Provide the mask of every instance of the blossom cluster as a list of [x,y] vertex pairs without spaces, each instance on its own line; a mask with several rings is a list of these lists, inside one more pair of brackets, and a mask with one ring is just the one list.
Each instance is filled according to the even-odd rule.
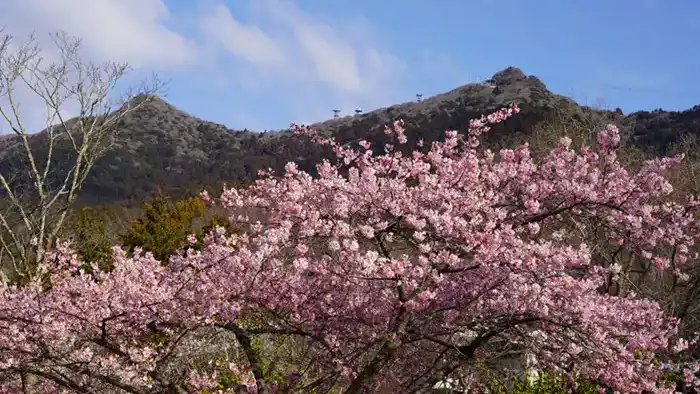
[[[187,373],[174,374],[169,368],[185,336],[200,329],[215,328],[234,332],[241,352],[231,367],[244,391],[274,391],[277,383],[266,382],[249,339],[260,334],[296,337],[312,355],[299,355],[293,381],[299,391],[326,384],[344,388],[346,392],[411,392],[431,386],[444,379],[477,374],[486,361],[497,370],[507,353],[534,354],[540,367],[564,374],[579,374],[620,392],[667,392],[672,389],[660,384],[654,355],[684,343],[676,340],[678,320],[665,314],[657,302],[632,293],[613,296],[600,289],[623,269],[613,256],[609,262],[593,251],[586,234],[596,232],[597,249],[623,249],[661,270],[679,269],[696,255],[691,254],[699,231],[694,215],[699,201],[691,197],[681,203],[667,199],[673,188],[663,174],[683,157],[653,159],[633,174],[617,161],[618,129],[611,125],[599,133],[597,146],[573,149],[567,137],[541,161],[534,161],[527,145],[495,152],[480,147],[480,135],[519,112],[515,106],[472,121],[466,136],[450,130],[443,141],[406,155],[389,146],[378,156],[368,141],[360,141],[358,149],[349,148],[306,127],[293,125],[295,132],[332,148],[339,160],[319,163],[315,177],[288,163],[281,177],[269,172],[248,188],[226,188],[217,200],[203,192],[202,198],[220,205],[243,233],[234,236],[219,227],[205,237],[202,248],[190,248],[162,263],[140,250],[130,256],[116,247],[114,269],[108,272],[86,265],[63,243],[45,259],[49,274],[44,282],[6,289],[0,301],[0,386],[7,391],[31,381],[36,392],[106,392],[115,388],[139,394],[175,387],[181,392],[223,392],[217,373],[199,365],[186,365]],[[405,126],[400,120],[386,127],[399,145],[407,142]]]

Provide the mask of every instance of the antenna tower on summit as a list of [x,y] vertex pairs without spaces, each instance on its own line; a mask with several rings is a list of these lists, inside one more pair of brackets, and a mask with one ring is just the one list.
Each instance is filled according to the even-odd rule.
[[423,94],[416,94],[417,101],[420,102],[422,101]]
[[339,118],[339,116],[340,110],[338,109],[334,109],[333,111],[334,115],[333,117],[335,118]]

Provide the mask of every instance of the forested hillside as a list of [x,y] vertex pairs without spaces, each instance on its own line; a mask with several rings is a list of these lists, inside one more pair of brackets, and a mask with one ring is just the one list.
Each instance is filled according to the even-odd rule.
[[[279,171],[288,161],[296,161],[303,169],[312,170],[321,157],[330,157],[329,152],[288,131],[262,132],[229,129],[225,126],[203,120],[181,111],[158,97],[121,119],[118,143],[107,155],[98,161],[86,180],[80,199],[82,205],[137,202],[161,189],[175,196],[185,196],[210,185],[218,187],[224,182],[247,182],[256,178],[258,170],[270,167]],[[500,72],[484,83],[464,85],[448,92],[416,102],[398,104],[359,115],[342,117],[313,125],[319,132],[335,136],[340,143],[352,143],[364,139],[381,144],[386,140],[382,127],[398,119],[404,119],[408,140],[412,143],[422,138],[426,143],[442,138],[444,130],[465,130],[470,119],[509,104],[518,104],[522,110],[519,116],[495,127],[488,137],[490,144],[500,145],[520,141],[543,123],[565,119],[583,124],[601,124],[602,120],[612,121],[622,128],[623,137],[649,153],[666,153],[682,135],[700,135],[700,106],[681,112],[653,111],[624,115],[619,111],[611,111],[580,106],[570,99],[550,92],[542,81],[534,76],[526,76],[520,69],[512,67]],[[26,159],[23,154],[12,154],[10,147],[17,141],[12,137],[5,137],[0,140],[0,171],[24,167]],[[55,155],[58,166],[69,155],[70,149],[64,146],[64,153]],[[26,184],[26,178],[20,176],[13,181],[18,185]],[[35,137],[35,143],[41,147],[40,137]]]

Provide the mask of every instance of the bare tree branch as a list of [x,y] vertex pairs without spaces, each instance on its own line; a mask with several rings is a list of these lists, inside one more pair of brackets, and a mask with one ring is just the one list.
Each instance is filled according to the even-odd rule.
[[[130,89],[120,98],[113,97],[118,84],[131,70],[129,64],[112,62],[96,63],[81,58],[81,41],[62,32],[51,34],[52,41],[58,53],[58,61],[48,64],[43,57],[44,52],[33,35],[23,42],[16,44],[12,36],[4,34],[0,29],[0,100],[0,116],[13,132],[17,141],[13,148],[25,158],[26,171],[31,187],[18,190],[10,180],[10,174],[0,172],[0,190],[12,207],[11,213],[0,213],[0,248],[3,261],[15,261],[14,275],[31,280],[44,272],[41,262],[47,249],[52,247],[59,236],[66,218],[95,162],[113,147],[118,135],[120,120],[150,100],[162,87],[156,78],[137,89]],[[45,109],[45,130],[33,135],[26,127],[27,122],[22,116],[18,94],[25,91],[40,99]],[[68,161],[63,157],[56,157],[57,149],[67,147],[71,153]],[[74,118],[66,119],[66,113],[75,108],[78,112]],[[19,216],[17,221],[9,220],[12,215]]]

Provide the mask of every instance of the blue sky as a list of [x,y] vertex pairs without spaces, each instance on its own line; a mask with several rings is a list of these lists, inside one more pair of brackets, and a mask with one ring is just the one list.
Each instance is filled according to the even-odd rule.
[[[333,107],[351,113],[357,105],[367,110],[414,99],[416,92],[427,96],[452,89],[477,78],[484,79],[510,65],[521,67],[526,74],[538,76],[553,92],[569,96],[580,102],[621,108],[626,112],[642,109],[684,109],[700,103],[700,83],[696,76],[700,66],[700,2],[689,0],[588,0],[584,1],[456,0],[99,0],[87,6],[79,0],[16,0],[0,3],[0,23],[19,36],[31,28],[39,33],[58,28],[83,38],[86,51],[93,57],[130,61],[136,68],[133,79],[154,71],[169,82],[167,100],[177,107],[202,118],[222,123],[232,128],[269,129],[283,128],[290,122],[312,122],[331,117]],[[82,17],[70,17],[71,11]]]

